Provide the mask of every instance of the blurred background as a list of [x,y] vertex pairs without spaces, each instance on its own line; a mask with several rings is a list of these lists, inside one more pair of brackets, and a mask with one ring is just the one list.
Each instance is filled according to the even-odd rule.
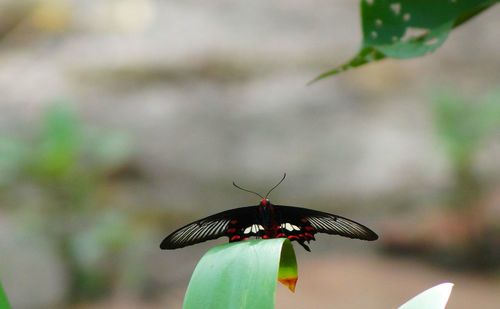
[[407,61],[383,61],[306,86],[316,75],[350,58],[358,49],[361,39],[357,1],[297,0],[254,1],[84,0],[0,0],[0,277],[14,308],[179,308],[193,268],[206,250],[225,239],[173,251],[160,251],[159,242],[175,228],[218,211],[258,203],[255,197],[233,188],[230,182],[264,193],[287,171],[287,179],[272,195],[273,202],[333,212],[366,224],[380,234],[378,242],[370,243],[320,235],[309,253],[297,248],[300,275],[295,295],[279,287],[277,308],[394,308],[419,292],[441,282],[450,281],[456,284],[449,308],[500,308],[500,57],[500,7],[494,7],[453,32],[444,46],[431,56]]

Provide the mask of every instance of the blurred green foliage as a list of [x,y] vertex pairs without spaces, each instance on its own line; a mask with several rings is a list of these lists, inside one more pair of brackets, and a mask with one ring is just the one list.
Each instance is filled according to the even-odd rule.
[[433,108],[438,136],[445,147],[448,156],[456,169],[470,168],[474,156],[483,144],[486,138],[491,137],[492,134],[500,132],[500,91],[496,91],[481,98],[472,99],[468,99],[450,92],[440,94],[433,100]]
[[0,167],[1,183],[5,185],[23,177],[45,184],[52,183],[65,183],[77,180],[83,181],[92,178],[98,179],[113,171],[126,161],[130,154],[131,149],[129,141],[124,135],[105,133],[95,129],[86,128],[76,115],[74,110],[67,104],[60,103],[50,106],[44,114],[39,134],[30,139],[24,139],[13,136],[0,136]]
[[482,200],[487,194],[487,185],[477,172],[477,154],[486,146],[500,136],[500,91],[497,90],[478,98],[468,98],[456,92],[442,92],[434,97],[433,104],[433,112],[437,136],[450,163],[454,184],[449,192],[449,197],[447,203],[454,216],[459,219],[459,224],[464,233],[461,247],[451,248],[438,248],[442,251],[438,256],[445,259],[445,264],[453,264],[480,270],[488,270],[498,267],[499,256],[498,243],[499,236],[498,221],[488,219]]
[[[430,205],[445,207],[428,207],[423,218],[410,229],[403,225],[399,237],[395,237],[396,241],[386,243],[386,248],[394,253],[403,254],[424,259],[433,263],[462,271],[466,270],[488,272],[500,269],[500,248],[498,244],[500,237],[500,228],[495,202],[498,186],[498,172],[483,170],[479,168],[483,162],[494,168],[494,152],[500,136],[500,89],[475,97],[464,95],[459,89],[437,91],[432,98],[430,108],[433,117],[435,138],[448,163],[450,180],[449,186],[442,188],[443,195]],[[435,238],[434,235],[445,235],[446,239]]]
[[451,92],[444,92],[436,96],[433,102],[433,111],[437,135],[443,146],[451,165],[455,180],[452,205],[471,208],[481,193],[481,185],[475,173],[475,163],[476,155],[482,148],[487,139],[500,133],[500,91],[496,91],[479,98],[467,98]]
[[[38,133],[30,138],[10,136],[0,138],[0,185],[4,190],[27,183],[40,189],[47,198],[40,209],[33,209],[37,218],[30,217],[31,228],[52,241],[60,256],[69,279],[68,295],[66,301],[70,303],[83,298],[92,298],[111,291],[120,265],[117,258],[134,238],[134,228],[126,211],[107,207],[98,194],[106,185],[111,175],[123,165],[127,163],[131,153],[130,141],[124,136],[86,127],[69,104],[59,103],[51,106],[46,110]],[[6,195],[8,190],[1,191]]]
[[7,297],[3,289],[1,282],[0,283],[0,308],[4,309],[8,309],[11,308]]

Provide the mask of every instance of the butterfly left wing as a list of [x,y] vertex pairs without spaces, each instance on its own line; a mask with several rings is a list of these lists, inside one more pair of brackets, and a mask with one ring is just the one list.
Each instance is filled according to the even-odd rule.
[[175,249],[203,242],[225,236],[229,237],[229,241],[237,241],[249,236],[255,236],[260,232],[256,226],[257,221],[258,206],[248,206],[224,211],[193,222],[182,227],[167,236],[160,244],[160,249]]

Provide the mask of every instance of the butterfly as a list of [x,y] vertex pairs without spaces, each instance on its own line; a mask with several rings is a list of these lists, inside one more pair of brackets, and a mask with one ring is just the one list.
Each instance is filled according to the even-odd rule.
[[188,224],[171,233],[160,244],[160,249],[177,249],[225,236],[232,242],[242,241],[252,237],[264,239],[281,238],[287,238],[298,243],[306,250],[310,252],[309,242],[315,239],[315,234],[323,233],[370,241],[378,240],[378,235],[367,227],[350,219],[335,214],[299,207],[272,204],[268,196],[285,178],[286,173],[283,177],[264,197],[257,193],[240,187],[233,182],[234,186],[242,190],[258,195],[262,199],[258,205],[242,207],[223,211]]

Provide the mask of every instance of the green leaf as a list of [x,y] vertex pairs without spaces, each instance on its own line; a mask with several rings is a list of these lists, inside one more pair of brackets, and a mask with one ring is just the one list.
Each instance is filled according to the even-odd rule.
[[267,240],[260,239],[226,244],[212,248],[200,260],[191,278],[184,301],[183,309],[200,308],[213,309],[224,308],[258,308],[262,309],[274,308],[277,279],[281,282],[286,284],[293,292],[297,278],[297,266],[295,254],[292,245],[288,239],[279,238]]
[[10,303],[9,305],[8,299],[3,289],[1,282],[0,283],[0,308],[3,309],[7,309],[11,308]]
[[444,309],[447,303],[453,287],[453,283],[442,283],[419,294],[398,308],[399,309],[419,309],[423,308],[428,309]]
[[418,1],[412,0],[361,0],[361,9],[363,40],[360,50],[356,56],[346,63],[324,73],[315,78],[312,82],[365,64],[383,59],[387,57],[400,59],[411,58],[425,55],[434,51],[443,44],[451,30],[465,22],[495,4],[499,0],[422,0]]

